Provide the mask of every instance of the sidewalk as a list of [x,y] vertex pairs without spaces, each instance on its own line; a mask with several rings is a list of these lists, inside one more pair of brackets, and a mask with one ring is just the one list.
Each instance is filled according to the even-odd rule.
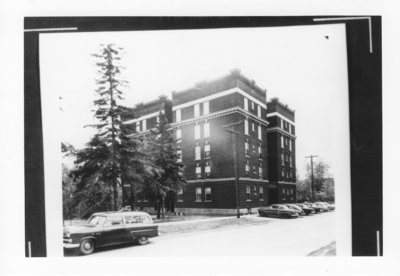
[[244,215],[239,218],[235,216],[219,217],[202,219],[192,220],[186,220],[174,222],[156,223],[159,227],[159,231],[160,235],[169,235],[174,234],[185,233],[195,231],[213,230],[223,228],[238,226],[242,226],[258,224],[264,224],[268,223],[272,221],[265,218],[261,218],[254,214],[252,215]]

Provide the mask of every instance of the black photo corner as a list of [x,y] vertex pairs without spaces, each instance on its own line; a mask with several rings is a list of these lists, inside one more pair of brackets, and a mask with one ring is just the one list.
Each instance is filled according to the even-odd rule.
[[349,97],[350,134],[351,185],[352,256],[382,256],[383,252],[382,161],[382,63],[381,40],[381,16],[335,16],[313,15],[315,16],[261,17],[26,17],[24,21],[24,121],[25,131],[24,135],[25,153],[25,257],[46,257],[46,232],[45,209],[45,195],[42,120],[44,115],[41,110],[41,97],[39,55],[39,33],[121,31],[191,29],[271,27],[345,23],[347,44]]

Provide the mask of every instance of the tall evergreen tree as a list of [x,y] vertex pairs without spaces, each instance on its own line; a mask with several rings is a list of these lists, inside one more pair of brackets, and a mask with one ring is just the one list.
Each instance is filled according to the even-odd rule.
[[182,173],[182,164],[178,163],[178,157],[177,152],[178,148],[175,142],[171,126],[163,112],[160,112],[157,127],[152,131],[152,135],[148,144],[151,160],[154,165],[151,177],[146,179],[146,184],[147,194],[153,198],[156,202],[157,212],[157,217],[160,218],[161,213],[164,218],[164,205],[166,196],[168,191],[174,191],[176,194],[180,188],[181,189],[186,182]]
[[[130,181],[137,178],[141,166],[140,159],[136,140],[129,136],[130,131],[129,126],[123,124],[121,118],[127,115],[129,109],[118,104],[123,99],[123,88],[128,84],[121,76],[121,52],[123,49],[111,44],[106,45],[102,45],[98,53],[93,55],[97,60],[98,76],[96,80],[97,88],[95,91],[97,96],[93,103],[95,108],[94,115],[98,122],[89,126],[96,128],[97,132],[84,149],[76,152],[76,168],[72,173],[79,182],[77,186],[77,192],[83,193],[92,190],[96,184],[101,186],[93,190],[102,193],[101,200],[106,201],[112,198],[112,205],[114,210],[118,210],[121,203],[121,194],[122,180]],[[105,202],[102,206],[109,206]]]

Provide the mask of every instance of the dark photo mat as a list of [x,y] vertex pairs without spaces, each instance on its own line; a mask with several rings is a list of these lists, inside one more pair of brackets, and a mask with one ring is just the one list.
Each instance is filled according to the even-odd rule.
[[[24,23],[24,85],[25,135],[25,256],[46,257],[46,236],[44,174],[43,143],[40,79],[39,56],[39,34],[53,32],[89,32],[112,31],[162,30],[207,29],[217,28],[299,26],[322,24],[345,23],[346,29],[348,64],[350,134],[352,231],[352,256],[375,256],[383,254],[382,203],[382,64],[381,41],[381,16],[320,16],[285,17],[136,17],[26,17]],[[379,236],[379,250],[376,244]]]

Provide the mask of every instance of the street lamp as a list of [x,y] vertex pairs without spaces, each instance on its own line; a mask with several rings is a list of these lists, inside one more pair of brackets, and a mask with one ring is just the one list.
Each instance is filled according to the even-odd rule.
[[238,136],[240,132],[234,130],[234,126],[239,125],[243,123],[243,120],[227,125],[222,126],[224,127],[227,132],[231,133],[234,162],[235,183],[236,197],[236,202],[237,218],[240,218],[239,199],[239,176],[238,155]]

